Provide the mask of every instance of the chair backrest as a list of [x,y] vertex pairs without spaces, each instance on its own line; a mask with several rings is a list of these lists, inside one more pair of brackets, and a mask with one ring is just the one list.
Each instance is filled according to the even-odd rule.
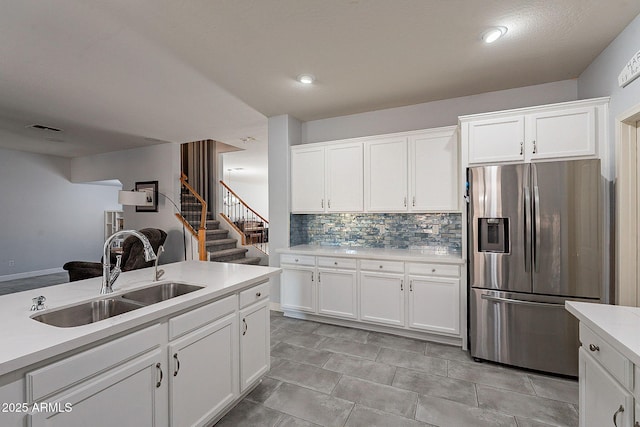
[[[121,265],[122,271],[126,271],[153,266],[154,262],[152,261],[148,262],[145,260],[142,242],[135,236],[128,236],[123,243],[123,249]],[[155,253],[157,254],[159,246],[164,244],[167,236],[166,232],[160,229],[152,228],[145,228],[145,229],[138,230],[147,237]]]

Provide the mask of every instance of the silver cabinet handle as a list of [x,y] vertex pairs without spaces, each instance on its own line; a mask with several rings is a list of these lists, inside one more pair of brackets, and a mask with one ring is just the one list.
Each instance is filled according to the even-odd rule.
[[537,153],[537,149],[536,142],[535,140],[532,141],[533,145],[533,154],[536,154]]
[[156,386],[158,389],[161,385],[163,378],[163,372],[161,368],[161,363],[157,363],[156,366],[156,368],[159,372],[159,379],[156,384]]
[[173,357],[175,361],[176,365],[176,366],[173,373],[174,378],[178,373],[180,369],[180,364],[177,353],[174,353]]
[[600,350],[599,346],[594,344],[590,344],[589,347],[590,351],[595,352]]
[[246,335],[248,328],[247,321],[246,323],[246,318],[243,318],[242,322],[243,322],[244,329],[242,334],[243,336]]
[[613,420],[614,426],[618,427],[617,426],[617,415],[624,412],[624,408],[621,404],[617,411],[613,414]]
[[523,155],[523,147],[524,143],[522,140],[520,143],[520,150],[519,154],[522,155]]

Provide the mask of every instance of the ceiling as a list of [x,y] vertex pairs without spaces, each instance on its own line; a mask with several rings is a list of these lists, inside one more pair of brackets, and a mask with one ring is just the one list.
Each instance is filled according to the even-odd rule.
[[[191,0],[59,0],[50,3],[39,0],[11,0],[4,2],[0,19],[0,147],[71,157],[132,148],[166,141],[179,142],[213,139],[243,148],[267,144],[267,117],[288,114],[306,121],[579,77],[579,75],[640,11],[639,0]],[[482,44],[481,35],[489,26],[508,26],[507,35],[493,45]],[[294,79],[301,73],[313,73],[317,79],[315,85],[303,86]],[[61,129],[62,133],[28,128],[35,123]],[[251,136],[256,142],[242,142]]]

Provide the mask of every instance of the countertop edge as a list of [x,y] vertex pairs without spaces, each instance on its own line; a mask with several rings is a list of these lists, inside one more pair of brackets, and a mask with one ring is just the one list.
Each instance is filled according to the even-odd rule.
[[432,262],[436,263],[464,265],[467,261],[459,254],[437,254],[421,253],[417,250],[405,249],[362,248],[350,247],[327,247],[319,246],[315,247],[307,246],[295,246],[276,250],[280,254],[296,254],[316,256],[328,256],[346,258],[388,260],[393,260],[411,262]]

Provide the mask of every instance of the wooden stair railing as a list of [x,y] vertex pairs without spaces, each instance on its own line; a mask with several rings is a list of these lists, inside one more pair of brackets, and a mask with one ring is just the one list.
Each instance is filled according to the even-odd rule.
[[188,177],[183,173],[181,173],[180,181],[182,186],[190,192],[198,201],[201,205],[200,221],[198,230],[196,231],[182,213],[175,213],[176,216],[190,233],[197,238],[198,244],[199,261],[207,261],[206,240],[206,228],[207,202],[187,183]]
[[253,209],[228,186],[223,180],[219,181],[222,188],[221,192],[223,204],[221,216],[224,219],[241,235],[243,245],[252,245],[264,253],[268,255],[268,238],[269,222]]

